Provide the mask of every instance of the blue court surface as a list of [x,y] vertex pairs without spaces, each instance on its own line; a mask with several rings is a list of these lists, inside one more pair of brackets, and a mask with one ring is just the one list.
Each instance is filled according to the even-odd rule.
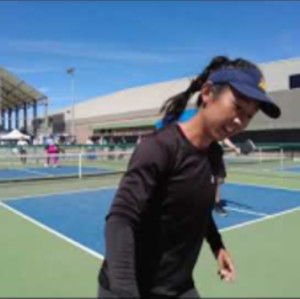
[[[56,168],[50,167],[45,168],[41,167],[31,167],[11,169],[0,169],[0,181],[15,179],[21,180],[24,179],[24,180],[34,178],[60,177],[67,176],[79,176],[79,170],[78,166],[67,166],[63,165],[65,166],[60,166]],[[110,172],[106,169],[96,167],[82,167],[82,175],[93,174],[100,174],[106,173]]]
[[[70,238],[98,253],[103,254],[105,249],[104,240],[104,229],[105,219],[116,190],[110,188],[104,189],[49,195],[6,200],[2,201],[9,206]],[[223,201],[227,207],[229,213],[228,217],[215,216],[217,224],[220,229],[227,228],[250,221],[256,220],[278,213],[300,207],[300,192],[286,189],[280,189],[263,187],[246,185],[230,184],[225,184],[222,188],[222,195]]]
[[293,172],[300,173],[300,166],[293,166],[289,167],[285,167],[279,170],[284,171]]

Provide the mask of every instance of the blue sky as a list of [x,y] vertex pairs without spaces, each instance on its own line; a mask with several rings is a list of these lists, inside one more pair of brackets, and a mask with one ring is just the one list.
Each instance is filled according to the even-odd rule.
[[68,67],[75,67],[75,92],[77,101],[83,101],[93,97],[132,87],[196,75],[213,56],[222,54],[247,58],[258,63],[300,56],[300,2],[292,1],[210,1],[90,1],[0,1],[0,65],[6,68],[50,97],[50,109],[53,110],[71,105],[70,78],[65,71]]

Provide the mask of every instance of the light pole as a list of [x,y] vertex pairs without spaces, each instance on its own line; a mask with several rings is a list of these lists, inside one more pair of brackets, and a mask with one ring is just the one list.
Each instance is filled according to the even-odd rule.
[[76,134],[75,129],[75,76],[74,78],[75,72],[75,68],[73,67],[69,68],[66,71],[67,74],[70,75],[71,81],[70,80],[71,88],[72,105],[71,114],[71,134],[75,139]]

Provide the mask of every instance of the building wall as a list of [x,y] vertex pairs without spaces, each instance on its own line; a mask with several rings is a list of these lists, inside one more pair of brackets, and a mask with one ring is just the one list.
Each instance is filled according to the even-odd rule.
[[[103,128],[106,129],[114,126],[117,124],[123,123],[124,124],[129,123],[149,120],[149,123],[155,123],[160,117],[158,113],[158,109],[151,109],[147,110],[132,112],[123,113],[119,115],[111,115],[95,117],[83,119],[77,119],[75,122],[75,127],[76,131],[77,141],[81,143],[85,142],[87,138],[93,134],[94,130]],[[71,127],[71,123],[69,120],[67,123],[67,128]]]
[[[110,118],[115,115],[120,115],[128,113],[128,112],[133,113],[155,109],[159,109],[165,100],[166,100],[171,96],[187,88],[190,81],[187,77],[183,79],[175,80],[156,84],[143,86],[119,91],[109,95],[94,98],[78,104],[75,107],[74,115],[77,120],[91,118],[102,117],[105,119],[106,117]],[[68,107],[54,113],[58,113],[62,111],[65,115],[66,120],[71,120],[71,113],[67,113],[72,109]]]
[[267,90],[270,92],[275,92],[289,89],[289,76],[295,74],[300,74],[300,58],[292,58],[294,59],[283,60],[266,63],[261,64],[260,66],[266,78],[267,84]]
[[88,137],[92,136],[91,131],[87,126],[83,125],[76,125],[75,130],[76,128],[76,138],[78,143],[85,143]]
[[251,123],[248,129],[251,130],[274,129],[279,129],[300,128],[300,119],[299,115],[300,107],[300,89],[294,89],[292,90],[288,90],[278,91],[270,93],[270,95],[273,99],[281,108],[282,114],[280,118],[275,120],[270,118],[266,116],[261,112],[257,113],[257,114]]

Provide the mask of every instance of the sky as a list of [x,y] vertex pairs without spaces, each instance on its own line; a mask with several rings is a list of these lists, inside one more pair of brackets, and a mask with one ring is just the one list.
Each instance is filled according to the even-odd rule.
[[227,55],[232,58],[241,57],[260,63],[292,58],[300,56],[300,2],[293,1],[76,1],[0,1],[0,65],[48,96],[50,103],[50,111],[72,105],[71,76],[65,72],[70,67],[75,67],[74,80],[76,102],[81,102],[99,96],[134,87],[187,77],[192,77],[198,75],[213,56],[220,55]]

